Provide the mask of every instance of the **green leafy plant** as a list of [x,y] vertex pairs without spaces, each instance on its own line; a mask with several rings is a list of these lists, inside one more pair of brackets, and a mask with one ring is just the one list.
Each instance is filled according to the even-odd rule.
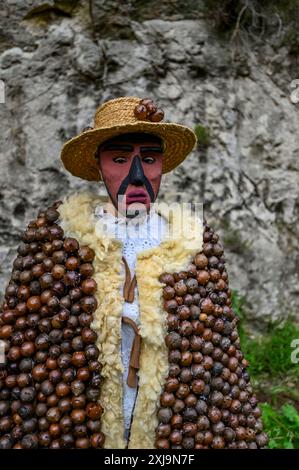
[[299,414],[292,404],[286,403],[278,410],[266,403],[261,405],[263,413],[262,418],[263,416],[264,429],[267,433],[269,437],[269,448],[273,449],[278,448],[287,448],[285,449],[299,448]]
[[210,143],[210,133],[209,128],[206,127],[200,124],[197,124],[194,129],[196,135],[198,140],[199,145],[204,147],[208,147]]

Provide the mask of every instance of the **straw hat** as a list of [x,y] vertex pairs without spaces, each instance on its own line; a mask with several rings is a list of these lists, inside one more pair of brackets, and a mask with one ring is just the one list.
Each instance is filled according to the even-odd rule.
[[139,132],[153,134],[158,136],[162,139],[164,146],[162,169],[163,174],[169,172],[179,165],[193,149],[196,143],[196,136],[194,132],[187,127],[177,124],[171,123],[153,122],[162,120],[164,114],[162,110],[158,110],[156,113],[142,112],[142,102],[150,101],[155,112],[156,106],[149,100],[142,100],[137,97],[122,97],[107,101],[98,108],[95,114],[94,123],[94,127],[83,132],[65,143],[61,152],[61,158],[66,169],[75,176],[91,181],[99,181],[101,177],[95,156],[98,146],[109,139],[125,133],[132,133]]

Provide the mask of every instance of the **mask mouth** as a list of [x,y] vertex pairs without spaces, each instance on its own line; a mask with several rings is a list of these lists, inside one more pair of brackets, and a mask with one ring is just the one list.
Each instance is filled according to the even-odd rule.
[[140,189],[134,189],[130,191],[126,194],[126,201],[127,203],[138,202],[145,202],[148,198],[148,194],[144,189],[138,188]]

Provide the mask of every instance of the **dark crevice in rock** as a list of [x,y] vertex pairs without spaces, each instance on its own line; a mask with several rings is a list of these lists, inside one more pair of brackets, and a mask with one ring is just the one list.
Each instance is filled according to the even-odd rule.
[[39,17],[45,19],[52,16],[71,17],[75,6],[80,2],[76,0],[72,0],[56,1],[55,0],[50,2],[46,2],[39,5],[27,12],[23,18],[25,20],[27,20]]

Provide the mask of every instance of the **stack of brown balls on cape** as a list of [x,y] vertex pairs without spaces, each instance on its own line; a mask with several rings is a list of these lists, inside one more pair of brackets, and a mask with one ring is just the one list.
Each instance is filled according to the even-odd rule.
[[228,286],[228,277],[224,262],[223,251],[218,235],[205,224],[203,250],[195,256],[192,264],[184,271],[176,273],[165,273],[160,276],[160,281],[166,285],[163,290],[164,308],[167,312],[168,332],[166,342],[169,352],[169,372],[160,401],[158,416],[159,425],[156,430],[156,448],[165,449],[203,449],[212,448],[255,449],[265,447],[268,441],[267,435],[262,432],[261,412],[249,381],[249,375],[246,369],[248,364],[240,349],[240,341],[236,326],[238,320],[231,307],[231,292]]
[[98,336],[90,327],[97,304],[95,297],[96,283],[92,278],[94,253],[90,248],[82,246],[73,238],[64,238],[63,231],[56,221],[59,217],[58,202],[53,207],[39,214],[38,218],[29,224],[22,236],[22,242],[18,249],[18,255],[14,262],[11,278],[5,293],[5,299],[0,317],[0,339],[5,342],[6,362],[0,373],[0,448],[90,448],[102,448],[104,443],[104,437],[100,430],[102,409],[97,402],[100,393],[101,377],[101,366],[98,361],[99,351],[95,343]]

